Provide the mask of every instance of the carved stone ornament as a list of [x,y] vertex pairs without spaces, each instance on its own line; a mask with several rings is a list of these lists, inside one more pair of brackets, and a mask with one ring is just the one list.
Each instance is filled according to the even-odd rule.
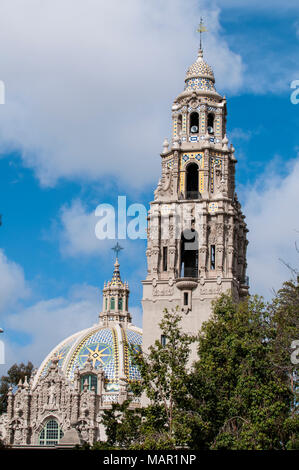
[[163,286],[159,287],[154,287],[153,290],[153,296],[169,296],[173,295],[173,287],[166,286]]

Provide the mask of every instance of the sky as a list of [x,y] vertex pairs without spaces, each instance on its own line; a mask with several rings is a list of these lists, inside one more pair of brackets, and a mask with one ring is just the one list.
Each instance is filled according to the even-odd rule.
[[[196,59],[199,41],[196,31],[201,15],[209,31],[204,37],[204,57],[214,70],[217,90],[228,99],[228,137],[236,149],[237,164],[236,175],[237,191],[249,229],[248,266],[251,293],[262,295],[268,300],[291,274],[285,263],[298,267],[299,256],[294,245],[299,237],[298,203],[299,197],[299,149],[298,140],[299,106],[291,102],[291,83],[299,78],[299,2],[290,0],[255,1],[137,0],[0,0],[0,79],[5,85],[5,104],[0,104],[0,211],[3,221],[0,232],[0,325],[5,331],[1,338],[5,342],[6,364],[0,366],[0,376],[12,363],[31,360],[37,367],[54,346],[64,338],[96,322],[101,308],[101,291],[104,282],[112,278],[114,240],[99,241],[95,236],[96,207],[104,202],[117,208],[118,196],[127,196],[127,206],[137,202],[148,207],[160,176],[160,154],[165,137],[170,138],[172,101],[183,89],[186,70]],[[122,278],[130,283],[130,308],[135,325],[142,326],[142,281],[146,276],[145,240],[119,240],[124,249],[120,256]]]

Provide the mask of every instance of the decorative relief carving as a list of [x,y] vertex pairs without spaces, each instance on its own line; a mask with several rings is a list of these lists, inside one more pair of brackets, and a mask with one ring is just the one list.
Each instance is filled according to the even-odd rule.
[[169,296],[173,295],[174,290],[173,287],[166,286],[162,286],[160,287],[154,287],[153,290],[153,296]]
[[222,289],[220,285],[207,285],[207,283],[204,287],[200,287],[199,290],[199,292],[200,296],[205,297],[216,296],[222,293]]

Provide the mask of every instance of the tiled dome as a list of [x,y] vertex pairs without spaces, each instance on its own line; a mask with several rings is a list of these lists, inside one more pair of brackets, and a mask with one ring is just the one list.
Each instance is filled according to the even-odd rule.
[[214,74],[212,69],[203,59],[203,53],[200,48],[197,60],[188,68],[186,75],[185,81],[186,83],[185,90],[194,90],[215,91],[214,85],[215,81]]
[[34,384],[38,383],[38,378],[45,375],[51,363],[52,359],[56,356],[59,360],[58,366],[70,382],[74,381],[76,369],[83,369],[88,359],[96,369],[103,368],[106,381],[106,391],[119,391],[119,379],[125,377],[129,381],[140,380],[140,375],[139,370],[133,363],[128,344],[131,345],[136,351],[141,348],[142,340],[142,330],[130,324],[125,324],[121,325],[117,322],[111,322],[108,327],[99,324],[75,334],[63,341],[55,348],[51,352],[42,363],[34,379]]

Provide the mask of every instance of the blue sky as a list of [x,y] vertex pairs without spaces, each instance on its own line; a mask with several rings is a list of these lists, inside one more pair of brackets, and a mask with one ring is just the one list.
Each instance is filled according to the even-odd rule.
[[[252,291],[268,298],[290,274],[278,258],[298,265],[294,246],[299,228],[298,214],[299,176],[298,140],[299,107],[290,102],[292,80],[299,80],[298,51],[299,47],[299,3],[294,1],[233,1],[155,0],[149,2],[134,0],[105,2],[101,0],[48,0],[44,2],[11,0],[0,0],[0,78],[6,85],[6,104],[0,106],[0,142],[1,208],[2,213],[0,271],[0,326],[5,327],[6,365],[0,367],[0,374],[13,362],[32,360],[37,366],[52,347],[66,336],[95,322],[101,306],[100,293],[103,283],[111,277],[113,260],[112,241],[102,243],[94,237],[95,207],[102,202],[117,205],[117,195],[126,195],[128,203],[149,204],[160,175],[160,153],[164,138],[170,135],[171,106],[174,99],[183,89],[186,69],[197,58],[198,38],[195,32],[200,16],[204,16],[209,32],[204,38],[206,60],[214,68],[217,90],[228,98],[228,136],[236,149],[237,165],[237,191],[247,218],[249,233],[248,269]],[[121,242],[125,248],[120,258],[122,278],[129,280],[131,291],[130,303],[135,323],[141,327],[141,281],[146,275],[145,240]]]

